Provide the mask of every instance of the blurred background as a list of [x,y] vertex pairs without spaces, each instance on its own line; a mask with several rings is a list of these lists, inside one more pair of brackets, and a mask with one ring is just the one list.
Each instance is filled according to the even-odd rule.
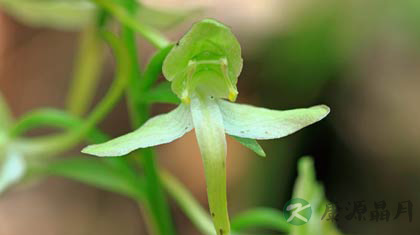
[[[281,208],[290,199],[296,174],[296,163],[299,156],[310,155],[314,157],[319,180],[324,184],[328,199],[342,206],[337,224],[345,234],[420,234],[419,208],[420,204],[420,111],[418,102],[420,97],[420,1],[353,0],[349,1],[321,0],[213,0],[146,0],[144,4],[167,9],[205,8],[204,13],[165,32],[174,42],[183,35],[193,22],[205,17],[214,17],[231,26],[243,48],[244,68],[239,80],[239,93],[238,101],[276,109],[286,109],[304,107],[322,103],[330,105],[332,112],[326,119],[289,137],[278,140],[260,142],[267,153],[267,159],[260,158],[234,141],[228,140],[229,209],[233,215],[250,207],[260,206]],[[35,185],[23,186],[7,192],[0,200],[0,235],[39,234],[47,235],[114,234],[146,234],[143,221],[135,203],[124,197],[68,180],[52,177]],[[78,36],[78,31],[64,31],[28,26],[0,9],[0,89],[10,106],[15,118],[35,108],[50,106],[64,108],[73,68]],[[206,197],[203,170],[194,134],[190,133],[172,144],[158,147],[159,161],[182,181],[206,207]],[[114,137],[129,131],[129,122],[124,105],[123,101],[100,126]],[[173,202],[172,207],[177,227],[186,235],[199,234]],[[371,221],[371,213],[377,201],[385,201],[391,214],[390,221]],[[355,201],[364,201],[368,209],[365,220],[348,220],[344,216],[352,212]],[[107,60],[97,101],[104,93],[112,77],[112,61]],[[409,200],[413,205],[411,223],[406,212],[395,219],[398,203]],[[139,39],[139,52],[144,64],[153,51],[152,47]],[[169,106],[159,105],[153,108],[155,114],[168,110]]]

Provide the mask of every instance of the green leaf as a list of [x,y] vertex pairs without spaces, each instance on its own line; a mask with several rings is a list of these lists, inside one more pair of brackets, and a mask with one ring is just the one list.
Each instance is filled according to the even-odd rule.
[[139,89],[143,90],[147,90],[152,87],[152,86],[156,81],[159,77],[159,76],[162,72],[163,61],[174,46],[173,44],[170,45],[158,51],[153,55],[148,63],[142,76],[143,77],[141,81],[141,86]]
[[186,33],[171,51],[166,58],[163,65],[163,71],[164,75],[168,81],[172,81],[172,89],[182,101],[188,102],[192,95],[197,89],[217,98],[227,98],[234,100],[237,94],[236,86],[238,77],[242,69],[241,49],[239,43],[230,28],[213,19],[205,19],[194,24],[190,30]]
[[298,177],[296,181],[293,194],[293,198],[301,198],[307,201],[311,204],[312,210],[312,215],[308,223],[298,226],[291,226],[290,235],[305,235],[309,234],[320,235],[339,235],[341,234],[335,226],[334,222],[321,219],[326,208],[328,201],[326,198],[323,187],[316,179],[314,164],[312,158],[308,157],[304,157],[299,160],[298,165]]
[[141,96],[142,102],[149,103],[147,104],[158,103],[167,103],[178,104],[181,102],[180,101],[176,95],[172,92],[170,83],[168,82],[165,82],[161,83],[157,86],[145,92],[143,96]]
[[[19,136],[32,129],[46,126],[62,128],[66,129],[77,128],[83,124],[82,120],[76,117],[72,116],[65,112],[59,110],[51,109],[41,109],[30,112],[26,114],[17,121],[10,131],[10,136],[15,137]],[[92,128],[92,130],[88,133],[87,138],[92,142],[96,143],[105,141],[107,138],[107,136],[96,128]]]
[[277,210],[269,208],[257,208],[241,213],[233,218],[231,222],[231,226],[232,230],[236,232],[240,232],[247,229],[261,228],[266,229],[272,229],[281,232],[289,232],[290,228],[290,224],[286,222],[283,213]]
[[13,16],[25,23],[30,25],[44,27],[50,27],[58,29],[63,29],[74,30],[82,28],[93,21],[96,11],[96,7],[89,0],[13,0],[0,0],[0,7]]
[[124,155],[139,148],[144,148],[158,145],[171,142],[181,137],[192,129],[192,124],[190,112],[186,106],[181,104],[174,110],[166,114],[162,114],[152,118],[149,120],[142,126],[138,129],[132,132],[114,139],[102,144],[91,145],[83,149],[82,152],[85,153],[103,157],[120,156]]
[[26,171],[26,164],[21,154],[15,151],[11,150],[2,151],[5,151],[0,153],[0,161],[3,156],[4,158],[0,163],[0,194],[6,190],[10,186],[18,182],[24,175]]
[[262,157],[266,157],[266,155],[263,149],[258,143],[255,139],[252,139],[235,136],[232,135],[233,138],[239,142],[239,143],[253,151],[258,155]]
[[[4,9],[8,13],[27,24],[35,26],[48,27],[59,29],[79,30],[89,24],[92,24],[97,10],[96,6],[90,0],[0,0],[0,7]],[[202,11],[198,9],[182,10],[167,10],[159,9],[144,5],[138,8],[137,20],[154,28],[168,28],[180,23],[188,18],[196,15]],[[119,1],[115,1],[111,4],[118,4]]]
[[282,111],[266,109],[242,104],[237,104],[221,100],[220,99],[219,104],[223,116],[225,129],[228,134],[240,137],[254,139],[274,139],[283,137],[293,133],[324,118],[328,114],[330,110],[327,106],[323,105],[314,106],[309,108],[305,108]]
[[113,168],[112,165],[106,164],[99,159],[79,158],[75,158],[73,159],[66,159],[51,163],[44,167],[34,170],[39,170],[45,173],[56,175],[68,178],[92,185],[110,191],[118,193],[135,198],[144,198],[145,193],[144,190],[144,183],[139,179],[133,179],[133,178],[121,173],[117,168]]
[[151,7],[143,4],[139,8],[137,12],[139,21],[149,25],[155,28],[166,29],[171,28],[187,19],[195,16],[202,12],[202,9],[173,10],[169,10]]
[[200,150],[205,172],[208,199],[210,211],[217,235],[225,235],[230,234],[230,228],[227,207],[226,184],[226,139],[223,126],[223,120],[218,106],[215,100],[205,96],[194,97],[191,101],[191,113],[193,121],[197,140]]

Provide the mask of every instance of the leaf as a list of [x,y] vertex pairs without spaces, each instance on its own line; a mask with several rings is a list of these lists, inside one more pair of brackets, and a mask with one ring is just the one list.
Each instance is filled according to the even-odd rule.
[[10,150],[8,151],[3,152],[5,153],[0,153],[1,154],[3,154],[4,158],[0,165],[0,194],[5,191],[8,187],[16,183],[24,176],[26,169],[26,164],[21,154],[15,151]]
[[[95,16],[98,8],[89,0],[0,0],[0,6],[13,16],[27,24],[35,26],[48,27],[59,29],[78,30],[94,22]],[[202,11],[198,9],[182,10],[167,10],[159,9],[144,5],[141,5],[138,10],[138,14],[137,20],[154,28],[168,28],[180,23],[190,17],[197,15]],[[120,1],[115,1],[111,4],[118,4]]]
[[141,86],[139,89],[143,90],[147,90],[155,83],[162,71],[163,62],[166,57],[173,47],[174,45],[172,44],[162,49],[161,49],[153,55],[147,65],[143,74],[143,77],[141,81]]
[[196,89],[200,89],[218,98],[227,98],[232,99],[236,98],[237,93],[236,86],[238,77],[242,69],[241,49],[239,43],[230,28],[213,19],[205,19],[194,24],[190,30],[185,34],[171,51],[166,58],[163,65],[163,74],[168,81],[172,81],[172,89],[182,100],[190,96],[190,93],[194,93]]
[[323,187],[316,179],[314,164],[312,158],[308,157],[304,157],[299,160],[298,165],[298,176],[296,180],[293,194],[293,198],[301,198],[307,201],[311,204],[312,210],[312,215],[308,223],[298,226],[291,226],[290,235],[304,235],[308,234],[321,235],[339,235],[341,234],[338,230],[333,222],[321,219],[325,210],[328,201],[326,198]]
[[258,155],[262,157],[266,157],[266,155],[263,149],[258,143],[256,140],[247,138],[240,137],[234,136],[232,135],[233,138],[239,142],[239,143],[248,148],[254,152]]
[[68,178],[92,185],[110,191],[118,193],[135,198],[144,198],[145,192],[144,186],[140,179],[134,179],[123,174],[115,168],[111,167],[111,165],[105,164],[100,159],[78,158],[74,158],[72,159],[66,159],[51,163],[46,166],[39,169],[43,172]]
[[283,137],[293,133],[324,118],[329,113],[330,109],[324,105],[320,105],[309,108],[296,109],[283,111],[273,110],[241,104],[237,104],[221,100],[220,99],[219,104],[223,116],[225,129],[228,134],[240,137],[255,139],[274,139]]
[[201,13],[202,11],[201,9],[173,10],[168,10],[164,9],[156,8],[142,4],[139,8],[137,13],[139,21],[140,21],[153,27],[154,28],[166,29],[171,28],[187,19],[195,16]]
[[192,129],[191,115],[187,107],[181,104],[174,110],[166,114],[162,114],[152,118],[149,120],[142,126],[138,129],[132,132],[114,139],[102,144],[91,145],[83,149],[82,152],[85,153],[103,157],[120,156],[124,155],[139,148],[144,148],[158,145],[171,142],[181,137]]
[[[32,129],[47,126],[51,127],[55,127],[67,129],[77,128],[84,124],[82,120],[76,117],[72,116],[65,112],[59,110],[51,109],[39,109],[26,114],[17,121],[10,131],[10,136],[15,137],[19,136]],[[105,141],[108,137],[98,129],[92,127],[92,130],[88,133],[87,138],[92,142],[96,143]]]
[[44,1],[36,0],[0,0],[0,6],[8,13],[25,23],[33,26],[48,27],[59,29],[76,30],[84,27],[93,21],[96,10],[96,6],[87,0],[42,0]]
[[226,139],[223,126],[223,122],[219,107],[214,99],[212,99],[206,96],[200,96],[192,98],[191,102],[191,113],[193,120],[197,141],[199,146],[205,173],[208,199],[210,211],[217,235],[225,235],[230,234],[230,228],[227,207],[226,182]]
[[176,95],[172,92],[171,87],[169,82],[165,82],[161,83],[157,86],[145,92],[143,96],[141,96],[142,102],[149,103],[149,104],[156,103],[167,103],[178,104],[181,102],[180,101]]
[[245,212],[243,212],[233,218],[231,222],[231,228],[236,232],[240,232],[246,229],[262,228],[267,229],[272,229],[281,232],[288,232],[290,229],[290,224],[286,222],[283,213],[277,210],[269,208],[256,208]]

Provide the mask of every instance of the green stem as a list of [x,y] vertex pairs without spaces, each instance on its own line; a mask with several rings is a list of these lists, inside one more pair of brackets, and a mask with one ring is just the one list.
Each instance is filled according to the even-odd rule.
[[159,32],[148,26],[143,24],[136,19],[135,15],[130,15],[128,11],[121,6],[110,1],[106,0],[91,0],[100,6],[117,18],[122,24],[127,26],[139,33],[147,40],[159,49],[164,48],[171,43],[162,35]]
[[12,122],[12,116],[11,116],[9,108],[0,91],[0,133],[3,129],[7,129],[10,125]]
[[92,101],[93,95],[99,79],[104,58],[103,48],[103,44],[96,26],[90,26],[81,33],[78,52],[76,56],[74,73],[70,90],[67,100],[67,110],[72,114],[76,116],[82,116],[90,106]]
[[162,186],[161,180],[158,175],[154,150],[149,148],[142,150],[142,156],[139,158],[137,158],[143,167],[144,171],[144,175],[146,179],[146,193],[148,194],[148,198],[152,211],[152,215],[159,225],[160,235],[174,235],[175,231],[170,213],[169,206],[166,199]]
[[59,135],[34,138],[27,140],[20,140],[15,143],[16,147],[29,155],[45,156],[45,157],[62,152],[74,146],[98,123],[108,114],[115,105],[123,93],[128,81],[128,77],[130,70],[130,64],[126,62],[129,61],[128,52],[122,41],[121,41],[111,33],[104,33],[103,36],[112,47],[116,58],[116,76],[110,88],[105,96],[91,113],[81,127],[71,132]]
[[[138,68],[138,61],[137,48],[135,34],[130,24],[131,16],[121,13],[128,12],[135,16],[137,4],[135,1],[127,1],[126,6],[128,10],[117,10],[117,8],[108,9],[103,4],[102,6],[114,14],[123,23],[122,34],[125,44],[129,49],[130,63],[132,64],[132,68],[130,72],[130,84],[127,88],[128,107],[133,128],[137,128],[149,118],[149,105],[138,102],[137,96],[145,93],[146,89],[141,89],[140,85],[142,77]],[[170,213],[169,206],[166,200],[157,171],[154,152],[151,148],[142,150],[141,155],[136,152],[133,155],[139,162],[143,168],[146,181],[146,191],[148,199],[148,206],[151,216],[151,220],[148,224],[156,225],[154,229],[148,228],[155,231],[159,234],[164,235],[174,235],[175,231]],[[165,47],[169,44],[166,39],[157,34],[153,33],[154,31],[139,31],[143,36],[150,40],[158,47]],[[157,35],[160,37],[152,36]]]
[[[41,109],[33,111],[27,113],[16,121],[9,130],[9,138],[17,138],[22,135],[29,130],[45,126],[51,127],[62,128],[70,130],[78,127],[83,125],[83,120],[79,118],[73,116],[63,111],[51,109]],[[97,129],[92,128],[87,135],[85,139],[95,142],[103,142],[108,139],[106,135]]]
[[148,203],[147,199],[143,201],[139,200],[138,201],[138,207],[142,216],[143,216],[144,223],[148,234],[153,235],[151,234],[156,234],[156,230],[154,229],[158,228],[158,225],[155,220],[151,220],[150,216],[149,218],[150,212],[150,203]]
[[199,230],[202,234],[209,235],[216,235],[213,224],[209,215],[194,198],[188,190],[173,176],[168,172],[161,169],[160,172],[160,177],[164,186],[168,192],[174,199],[184,212],[190,219]]

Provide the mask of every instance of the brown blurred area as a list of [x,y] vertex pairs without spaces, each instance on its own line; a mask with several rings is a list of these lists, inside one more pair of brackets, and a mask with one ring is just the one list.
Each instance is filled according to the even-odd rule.
[[[384,223],[340,221],[339,227],[350,234],[419,234],[420,178],[420,111],[418,103],[420,99],[420,39],[418,29],[420,25],[420,12],[409,6],[387,4],[379,0],[367,2],[360,0],[339,4],[319,0],[279,1],[273,0],[251,1],[235,0],[199,1],[185,0],[182,7],[203,6],[209,9],[204,15],[220,19],[230,25],[238,36],[244,51],[244,70],[239,81],[239,101],[279,109],[293,108],[325,103],[333,109],[330,116],[323,122],[284,139],[262,143],[268,155],[267,159],[261,159],[229,138],[228,145],[229,207],[233,214],[252,206],[276,206],[280,208],[290,196],[295,174],[296,158],[307,154],[315,156],[319,179],[323,182],[330,200],[342,202],[364,200],[368,202],[387,200],[391,211],[398,201],[411,200],[414,205],[413,223],[400,220]],[[0,235],[41,234],[45,235],[64,234],[146,234],[142,217],[135,203],[124,197],[60,178],[50,178],[35,185],[23,186],[8,192],[0,200]],[[63,108],[71,79],[78,32],[64,32],[42,28],[33,28],[24,25],[4,13],[0,13],[0,89],[16,117],[36,108],[49,106]],[[176,175],[205,206],[206,200],[203,170],[193,132],[179,140],[157,148],[160,163]],[[123,101],[101,126],[106,131],[117,136],[130,130]],[[177,226],[185,234],[199,234],[178,208],[172,202],[172,208]],[[192,22],[187,22],[166,33],[174,40],[183,34]],[[149,1],[145,3],[171,8],[180,6],[180,0]],[[112,70],[106,66],[98,97],[106,90],[111,78]],[[141,40],[140,58],[147,59],[152,49]],[[161,105],[154,107],[154,113],[164,112],[168,107]]]

